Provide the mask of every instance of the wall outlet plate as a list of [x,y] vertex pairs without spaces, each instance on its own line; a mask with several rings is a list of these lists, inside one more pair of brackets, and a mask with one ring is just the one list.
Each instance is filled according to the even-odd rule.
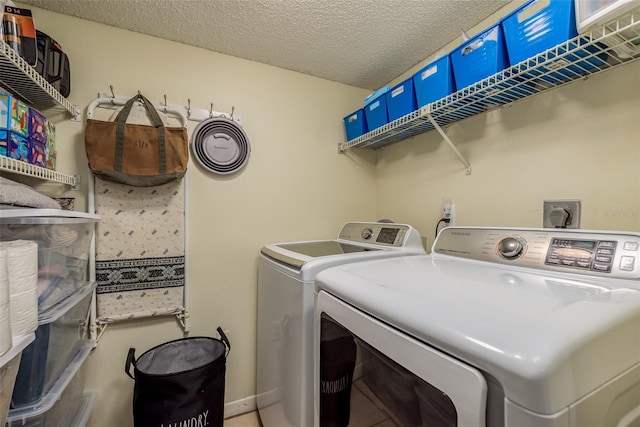
[[568,222],[564,228],[575,229],[579,228],[580,224],[580,212],[581,204],[580,200],[572,199],[564,199],[560,200],[545,200],[543,210],[543,228],[562,228],[558,222],[558,218],[561,218],[563,210],[569,213]]

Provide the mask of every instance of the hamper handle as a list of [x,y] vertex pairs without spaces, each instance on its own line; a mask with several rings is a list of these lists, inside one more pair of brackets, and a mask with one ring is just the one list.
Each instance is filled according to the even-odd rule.
[[128,353],[125,364],[125,373],[131,378],[135,380],[135,378],[130,372],[130,368],[133,363],[134,366],[136,365],[135,356],[135,348],[130,348],[128,352]]
[[219,327],[218,326],[217,331],[221,338],[221,340],[225,346],[226,347],[225,358],[227,357],[231,349],[231,347],[230,343],[228,339],[224,333],[221,327]]

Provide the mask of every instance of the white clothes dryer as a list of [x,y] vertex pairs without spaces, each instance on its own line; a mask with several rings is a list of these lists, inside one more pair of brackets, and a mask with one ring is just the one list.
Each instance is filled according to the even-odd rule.
[[327,268],[367,260],[426,254],[418,231],[406,224],[355,222],[345,224],[338,235],[337,239],[270,244],[263,247],[259,255],[258,286],[257,363],[257,404],[263,427],[307,427],[313,425],[313,330],[315,279],[317,274]]
[[[430,255],[371,261],[328,269],[317,275],[315,370],[315,426],[377,425],[389,418],[395,425],[414,427],[419,425],[493,427],[628,427],[640,425],[640,233],[550,229],[524,229],[452,227],[441,230]],[[327,342],[344,345],[345,353],[356,344],[358,365],[344,365],[328,373],[323,353],[332,354],[325,346]],[[342,340],[334,339],[339,329]]]

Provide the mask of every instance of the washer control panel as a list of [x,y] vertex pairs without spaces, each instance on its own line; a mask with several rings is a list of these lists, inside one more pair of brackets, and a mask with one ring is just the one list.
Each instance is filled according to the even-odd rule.
[[613,261],[615,257],[617,242],[616,240],[583,240],[559,238],[552,238],[544,264],[563,267],[597,271],[610,273],[613,268]]
[[409,226],[404,224],[384,223],[346,223],[343,227],[339,234],[338,239],[347,240],[357,243],[366,243],[385,246],[400,247],[404,246],[412,232],[418,233]]
[[526,242],[524,239],[517,237],[506,237],[498,243],[497,251],[498,255],[505,259],[514,259],[519,257],[523,254],[526,247]]
[[640,233],[623,233],[577,230],[484,228],[480,227],[449,227],[441,231],[433,246],[432,251],[435,256],[450,256],[518,266],[610,277],[640,279]]

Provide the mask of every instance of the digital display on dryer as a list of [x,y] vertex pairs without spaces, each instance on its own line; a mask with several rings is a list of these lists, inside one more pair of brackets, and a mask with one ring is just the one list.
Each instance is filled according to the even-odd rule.
[[398,228],[381,228],[381,229],[376,240],[377,243],[392,244],[394,243],[398,234],[399,230]]

